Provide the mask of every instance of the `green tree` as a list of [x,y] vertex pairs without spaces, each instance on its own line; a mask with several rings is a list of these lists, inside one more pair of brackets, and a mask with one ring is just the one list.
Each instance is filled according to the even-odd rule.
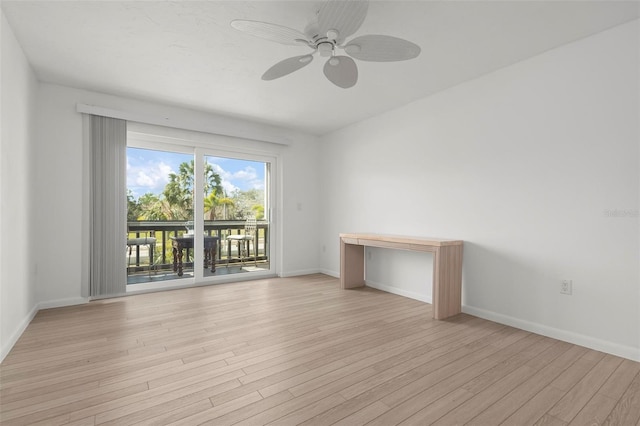
[[218,200],[219,205],[221,205],[223,209],[223,220],[227,220],[229,218],[228,213],[229,208],[234,206],[234,203],[232,199],[228,197],[224,196]]
[[[219,197],[221,197],[224,193],[222,185],[222,181],[220,175],[214,171],[212,164],[206,162],[204,166],[205,172],[205,178],[204,191],[205,197],[212,193]],[[190,163],[193,164],[193,162]]]
[[166,185],[162,194],[168,205],[174,208],[178,217],[174,218],[178,220],[188,220],[193,217],[193,200],[191,188],[186,187],[187,182],[178,175],[172,172],[169,176],[169,181]]
[[138,218],[142,213],[142,209],[138,201],[134,197],[132,192],[128,188],[127,193],[127,207],[128,205],[127,214],[127,221],[134,221],[138,220]]
[[170,206],[166,200],[152,193],[147,193],[139,197],[138,202],[140,209],[140,214],[134,220],[166,220],[171,218],[172,214]]
[[208,213],[208,220],[215,220],[216,216],[216,211],[218,207],[222,207],[222,219],[226,220],[228,216],[228,207],[235,205],[231,198],[224,196],[218,196],[212,192],[204,200],[204,212],[206,216]]
[[[169,173],[169,180],[163,192],[164,198],[171,207],[173,219],[178,220],[191,220],[193,216],[194,169],[194,160],[188,162],[184,162],[179,165],[178,173]],[[221,184],[221,177],[213,170],[213,166],[209,163],[205,163],[205,173],[204,194],[205,198],[212,194],[219,196],[223,194],[223,190]]]
[[208,220],[215,220],[215,211],[218,204],[218,197],[214,193],[210,193],[204,200],[204,210],[205,218],[208,213]]
[[258,219],[264,219],[264,191],[257,189],[251,189],[244,191],[237,189],[232,193],[232,197],[234,204],[233,215],[233,219],[244,219],[249,216],[254,216]]
[[252,211],[254,212],[254,216],[255,216],[257,220],[263,220],[264,218],[264,206],[262,205],[255,205],[253,206],[252,207]]

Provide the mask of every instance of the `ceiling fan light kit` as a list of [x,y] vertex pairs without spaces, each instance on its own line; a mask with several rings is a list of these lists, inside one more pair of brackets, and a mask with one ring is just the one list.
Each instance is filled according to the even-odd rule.
[[[328,80],[337,86],[343,88],[353,87],[357,83],[358,73],[357,65],[353,59],[375,62],[388,62],[408,60],[417,57],[421,50],[419,46],[409,41],[395,37],[383,35],[371,35],[359,36],[346,43],[346,38],[354,34],[364,22],[368,9],[368,1],[354,0],[329,0],[322,3],[314,19],[308,24],[303,32],[290,28],[275,24],[258,21],[242,20],[232,20],[231,27],[256,37],[287,45],[306,45],[314,51],[310,54],[289,58],[275,64],[263,74],[262,80],[274,80],[298,70],[311,63],[315,54],[329,59],[325,62],[323,71]],[[348,56],[336,55],[338,49],[344,50]]]

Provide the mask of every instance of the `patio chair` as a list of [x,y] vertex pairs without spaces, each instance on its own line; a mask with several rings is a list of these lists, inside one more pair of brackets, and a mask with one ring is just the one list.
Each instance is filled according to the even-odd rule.
[[149,233],[151,236],[138,237],[134,238],[127,238],[128,258],[128,271],[131,266],[131,258],[132,252],[134,247],[143,246],[148,246],[148,251],[149,265],[148,272],[151,276],[151,271],[155,264],[154,257],[154,250],[156,243],[157,239],[153,236],[154,232]]
[[[233,234],[226,237],[227,241],[236,243],[241,265],[244,266],[244,261],[246,257],[248,257],[250,250],[250,244],[253,243],[254,247],[254,263],[257,267],[257,247],[255,243],[255,238],[257,227],[256,218],[252,216],[246,219],[244,229],[244,234]],[[230,253],[227,254],[227,266],[229,265]]]

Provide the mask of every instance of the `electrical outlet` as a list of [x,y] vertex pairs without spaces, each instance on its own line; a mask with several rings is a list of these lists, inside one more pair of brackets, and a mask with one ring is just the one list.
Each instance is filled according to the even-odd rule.
[[560,293],[562,294],[571,295],[572,293],[572,280],[562,280],[560,288]]

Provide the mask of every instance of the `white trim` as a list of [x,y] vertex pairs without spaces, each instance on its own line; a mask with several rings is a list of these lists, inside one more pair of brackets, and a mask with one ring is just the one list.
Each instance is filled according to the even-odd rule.
[[271,246],[270,254],[275,254],[275,260],[269,259],[275,266],[275,275],[282,276],[284,269],[284,260],[285,256],[284,247],[285,236],[284,231],[285,229],[284,222],[281,218],[285,216],[280,213],[284,211],[284,196],[285,192],[284,183],[284,160],[282,155],[278,154],[276,157],[276,162],[274,166],[272,163],[272,168],[269,175],[269,189],[272,202],[269,206],[269,221],[277,226],[274,232],[270,230],[272,236],[275,237],[274,245]]
[[223,128],[223,124],[204,121],[196,121],[192,122],[170,117],[165,117],[137,112],[116,110],[99,106],[77,103],[77,112],[96,115],[129,121],[162,126],[174,128],[208,133],[216,135],[238,137],[261,142],[266,142],[281,145],[288,145],[292,142],[287,138],[279,135],[270,135],[263,129],[259,131],[253,131],[245,127],[234,126],[234,128]]
[[41,302],[37,306],[39,310],[71,306],[84,304],[89,303],[89,298],[81,297],[75,297],[77,298],[58,299],[49,301]]
[[331,276],[335,278],[340,278],[340,273],[337,271],[333,271],[328,269],[320,268],[319,273],[325,274],[326,275]]
[[365,280],[366,286],[387,292],[431,304],[432,302],[432,298],[426,295],[402,289],[385,284],[380,283],[370,280]]
[[204,256],[204,181],[206,178],[204,168],[204,153],[202,148],[196,147],[194,151],[193,159],[194,163],[194,191],[192,196],[193,206],[193,216],[194,232],[193,268],[194,278],[196,282],[201,282],[205,279],[203,270]]
[[284,272],[279,276],[283,278],[291,277],[316,274],[318,273],[322,273],[320,269],[305,269],[303,270],[296,270],[292,271]]
[[481,318],[527,331],[589,348],[640,362],[640,348],[623,345],[560,329],[520,319],[467,305],[463,305],[462,312]]
[[[182,283],[183,279],[175,280],[165,281],[168,285],[156,288],[148,286],[140,287],[147,283],[128,285],[128,289],[127,294],[122,296],[136,295],[138,294],[159,292],[171,290],[179,290],[189,288],[229,284],[239,282],[248,282],[272,278],[276,278],[276,274],[266,272],[268,273],[254,272],[242,273],[225,275],[215,278],[226,278],[223,280],[196,282],[192,279],[189,279],[189,282],[185,284]],[[136,288],[129,289],[129,287],[138,287]]]
[[38,308],[38,304],[36,304],[25,318],[21,322],[17,328],[8,340],[6,344],[1,348],[0,353],[0,363],[2,363],[7,355],[8,355],[18,340],[24,332],[39,310]]
[[193,143],[189,143],[186,139],[166,138],[165,137],[138,133],[134,131],[127,131],[127,147],[177,153],[188,155],[194,155],[195,148],[199,148]]
[[[577,333],[551,327],[474,307],[463,304],[462,310],[464,313],[495,322],[570,343],[640,362],[640,348],[635,348],[632,346],[623,345]],[[365,280],[367,286],[391,293],[432,304],[431,300],[419,294],[369,280]],[[328,270],[321,270],[322,273],[338,278],[340,275]]]
[[196,284],[195,278],[192,276],[184,276],[169,280],[143,282],[132,284],[127,284],[126,289],[126,295],[137,294],[135,293],[150,291],[159,291],[182,288],[190,287]]
[[82,115],[83,126],[82,163],[82,193],[81,216],[81,245],[82,251],[80,264],[81,280],[80,296],[88,298],[90,294],[90,281],[91,225],[91,182],[92,184],[91,170],[90,119],[88,115]]
[[[464,305],[462,309],[464,313],[495,322],[567,342],[640,362],[640,349],[595,338],[554,328],[470,306]],[[40,309],[46,309],[84,304],[90,301],[86,298],[68,298],[37,303],[19,326],[5,345],[0,350],[0,363],[4,360]],[[281,276],[288,277],[318,273],[321,273],[338,278],[339,274],[334,271],[309,269],[289,272]],[[420,300],[420,298],[404,295],[408,292],[367,280],[368,286],[395,294]],[[189,285],[188,288],[207,284],[202,283]],[[154,291],[146,289],[135,293],[143,293]],[[255,279],[269,278],[266,275]],[[177,289],[186,287],[172,287]],[[228,282],[237,280],[229,280]]]
[[222,156],[232,156],[241,153],[245,155],[270,156],[277,155],[287,147],[253,139],[202,132],[185,129],[165,127],[137,122],[128,122],[127,130],[128,136],[128,145],[151,149],[159,143],[179,152],[188,153],[193,153],[193,148],[215,149]]

